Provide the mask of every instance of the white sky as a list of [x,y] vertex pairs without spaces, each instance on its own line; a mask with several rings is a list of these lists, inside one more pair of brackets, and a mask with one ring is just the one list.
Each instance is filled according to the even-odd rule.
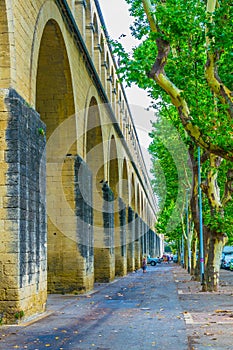
[[[154,121],[155,119],[153,110],[148,111],[145,109],[149,107],[151,100],[147,97],[147,93],[143,90],[136,87],[130,88],[126,88],[125,91],[132,114],[143,154],[148,170],[148,175],[151,166],[150,157],[147,149],[152,139],[148,135],[148,133],[151,129],[151,125],[150,120]],[[131,36],[129,26],[134,21],[130,18],[128,9],[129,5],[123,0],[99,0],[99,2],[102,13],[109,35],[114,39],[118,39],[122,33],[127,36],[120,40],[120,41],[128,51],[129,49],[137,44],[137,41]]]

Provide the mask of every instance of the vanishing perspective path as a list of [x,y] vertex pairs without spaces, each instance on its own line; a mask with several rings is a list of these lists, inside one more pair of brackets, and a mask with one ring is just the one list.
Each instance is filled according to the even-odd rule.
[[226,282],[233,274],[224,271],[219,293],[201,293],[199,283],[191,281],[190,277],[186,271],[178,265],[173,263],[168,264],[162,263],[154,267],[149,266],[145,274],[140,270],[118,279],[109,284],[96,284],[95,289],[92,293],[80,296],[62,295],[49,295],[47,311],[40,319],[28,321],[19,326],[1,326],[0,331],[0,349],[7,350],[19,349],[38,350],[46,349],[61,350],[87,350],[91,349],[112,350],[127,349],[131,350],[168,349],[187,350],[206,349],[223,350],[232,349],[233,329],[232,284]]

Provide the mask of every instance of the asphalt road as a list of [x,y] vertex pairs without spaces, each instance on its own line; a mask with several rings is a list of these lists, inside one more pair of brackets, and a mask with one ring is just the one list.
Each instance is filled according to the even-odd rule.
[[19,349],[38,350],[46,349],[61,350],[97,349],[106,350],[143,350],[158,349],[163,350],[167,349],[188,350],[188,339],[186,331],[186,326],[174,276],[175,264],[166,264],[162,263],[154,267],[149,266],[145,274],[140,270],[136,273],[132,273],[109,284],[96,284],[93,292],[84,296],[67,296],[53,295],[49,296],[46,316],[35,322],[29,322],[20,326],[0,327],[0,349],[7,350]]

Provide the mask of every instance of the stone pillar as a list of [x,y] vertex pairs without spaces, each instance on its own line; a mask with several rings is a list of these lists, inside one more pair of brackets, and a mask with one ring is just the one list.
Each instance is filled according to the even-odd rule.
[[156,233],[155,231],[156,242],[156,252],[157,256],[160,256],[161,257],[163,253],[160,248],[161,244],[160,246],[160,239],[161,239],[159,235],[156,234]]
[[141,219],[140,218],[141,225],[140,223],[141,227],[141,240],[140,238],[141,244],[141,249],[142,257],[146,255],[146,247],[145,232],[145,224],[143,220]]
[[87,8],[86,0],[75,0],[75,19],[77,23],[81,34],[84,41],[85,43],[86,27],[85,29],[86,22],[85,17],[86,19],[86,6]]
[[94,23],[90,22],[85,24],[85,34],[86,32],[85,39],[85,43],[90,55],[94,62],[94,38],[95,30]]
[[92,220],[92,181],[91,174],[86,164],[78,156],[67,155],[65,159],[60,161],[56,159],[57,155],[55,149],[54,162],[47,163],[47,192],[48,214],[48,291],[51,293],[81,293],[93,288],[94,279],[93,262],[93,243]]
[[135,239],[135,218],[133,209],[129,206],[128,209],[128,223],[127,228],[128,226],[127,239],[127,270],[130,271],[134,271],[135,269],[135,245],[134,247]]
[[94,246],[94,251],[95,261],[94,265],[95,273],[95,282],[108,282],[114,280],[115,276],[115,267],[114,230],[114,195],[110,187],[105,182],[102,187],[103,195],[103,231],[97,233],[102,236],[98,238],[98,246]]
[[147,254],[147,238],[146,225],[144,221],[143,224],[143,234],[144,232],[143,237],[144,242],[143,244],[144,248],[143,255],[146,256]]
[[155,257],[157,256],[156,249],[156,240],[155,233],[150,229],[148,230],[149,242],[149,253],[151,257]]
[[124,203],[120,197],[118,200],[118,204],[119,210],[115,211],[115,216],[119,216],[117,221],[115,221],[115,274],[118,276],[123,276],[127,274],[127,267],[126,246],[126,208]]
[[0,152],[1,173],[0,178],[0,194],[1,238],[2,242],[0,246],[0,306],[1,322],[6,323],[12,323],[19,322],[22,317],[27,317],[45,310],[47,295],[47,263],[46,240],[46,211],[45,188],[46,181],[45,174],[45,126],[36,111],[29,107],[27,103],[12,89],[0,90],[0,123],[1,127]]
[[140,245],[141,231],[140,218],[136,212],[135,214],[135,240],[134,244],[135,256],[135,269],[139,269],[141,266],[141,243]]
[[150,241],[149,232],[149,228],[147,224],[145,222],[145,232],[146,230],[145,234],[146,246],[146,255],[150,254],[149,253],[149,247]]
[[101,77],[101,54],[104,48],[101,47],[100,43],[93,43],[95,44],[94,49],[94,61],[96,69],[98,73],[99,77]]
[[77,227],[77,238],[78,248],[80,255],[78,263],[79,268],[76,272],[77,276],[77,282],[79,286],[79,290],[85,291],[93,289],[94,281],[94,245],[93,222],[93,201],[92,192],[93,194],[92,185],[92,174],[87,165],[82,159],[81,157],[77,156],[75,160],[75,192],[76,196],[75,199],[76,205]]

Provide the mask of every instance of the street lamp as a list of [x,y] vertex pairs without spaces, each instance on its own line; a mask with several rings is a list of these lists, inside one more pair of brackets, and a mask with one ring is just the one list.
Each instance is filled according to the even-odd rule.
[[200,239],[200,264],[201,282],[202,286],[204,283],[204,253],[203,234],[203,228],[202,209],[202,197],[201,182],[201,178],[200,159],[200,148],[198,145],[198,190],[199,208],[199,221]]

